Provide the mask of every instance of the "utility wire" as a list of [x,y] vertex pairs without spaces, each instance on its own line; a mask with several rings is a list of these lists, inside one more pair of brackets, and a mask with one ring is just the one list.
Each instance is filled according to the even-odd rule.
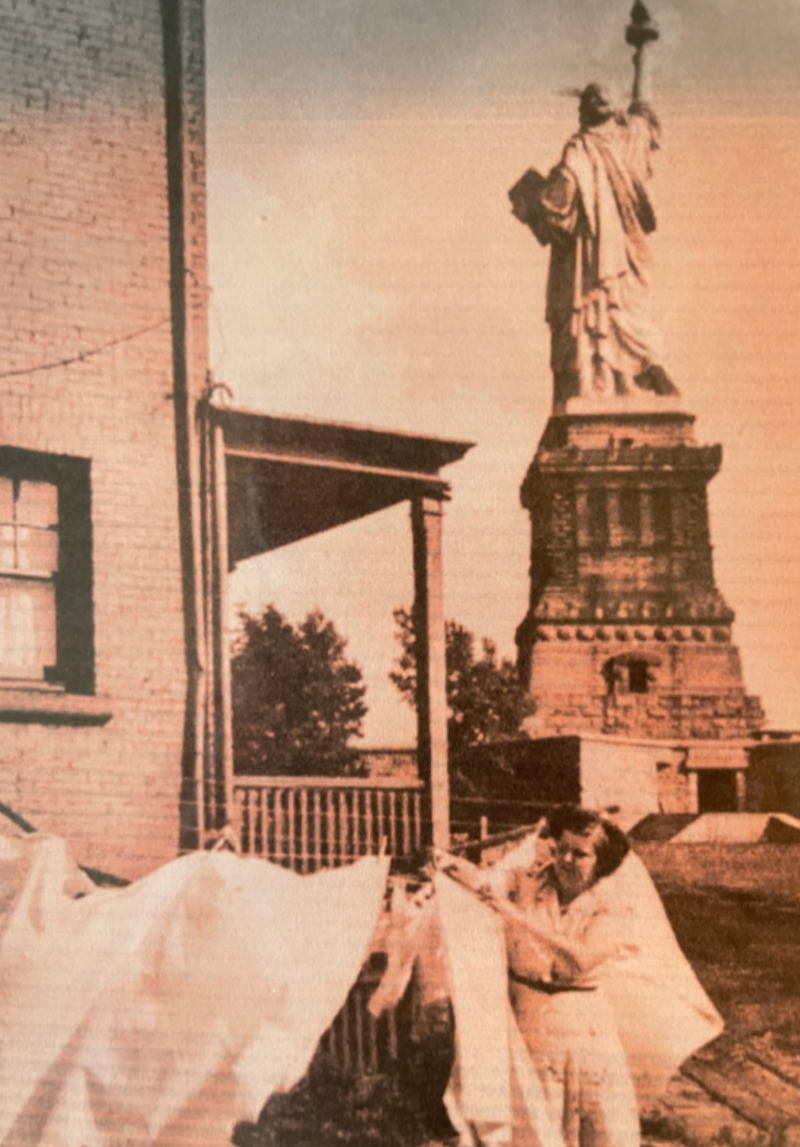
[[98,355],[119,345],[139,338],[163,326],[170,321],[169,317],[165,317],[155,323],[131,333],[110,341],[95,348],[80,352],[73,356],[30,367],[0,372],[0,379],[23,376],[72,365]]

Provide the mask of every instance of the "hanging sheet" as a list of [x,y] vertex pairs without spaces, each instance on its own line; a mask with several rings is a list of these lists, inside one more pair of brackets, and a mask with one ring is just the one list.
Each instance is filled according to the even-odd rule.
[[362,966],[382,903],[389,860],[369,857],[348,867],[302,877],[257,858],[244,859],[225,852],[188,854],[124,889],[97,890],[74,864],[62,839],[38,835],[24,838],[0,837],[0,1143],[5,1147],[181,1147],[202,1142],[227,1142],[238,1119],[254,1120],[271,1092],[289,1088],[304,1074],[320,1038],[341,1007]]

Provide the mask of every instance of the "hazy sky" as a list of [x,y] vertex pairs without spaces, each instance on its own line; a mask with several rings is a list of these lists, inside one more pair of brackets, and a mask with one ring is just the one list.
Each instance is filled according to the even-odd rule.
[[[454,488],[445,523],[446,611],[514,655],[513,631],[526,612],[529,529],[517,492],[550,410],[548,332],[543,319],[547,255],[509,214],[506,191],[528,166],[551,167],[574,126],[575,102],[562,91],[596,78],[621,96],[631,84],[630,50],[622,41],[630,5],[594,0],[208,0],[210,236],[214,373],[232,387],[237,405],[467,439],[479,445],[446,473]],[[750,691],[761,694],[771,725],[800,727],[800,482],[800,404],[795,402],[800,348],[800,0],[653,0],[662,38],[652,51],[652,96],[666,128],[653,185],[660,221],[654,240],[657,317],[664,333],[667,363],[703,443],[723,443],[723,469],[710,486],[717,584],[737,613],[735,630]],[[409,514],[404,506],[246,564],[235,575],[234,596],[253,610],[271,600],[295,621],[316,604],[337,621],[369,683],[369,743],[409,742],[414,724],[385,680],[393,654],[391,607],[410,603],[412,589]]]

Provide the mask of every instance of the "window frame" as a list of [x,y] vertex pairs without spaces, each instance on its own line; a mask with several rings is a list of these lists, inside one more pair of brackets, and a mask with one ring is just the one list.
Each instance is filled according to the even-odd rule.
[[56,663],[43,679],[23,679],[0,675],[0,689],[19,693],[46,689],[78,696],[94,696],[95,687],[92,526],[91,507],[91,463],[89,459],[27,450],[18,447],[0,446],[0,476],[21,481],[48,482],[57,488],[58,520],[58,567],[52,576],[55,592],[55,631]]

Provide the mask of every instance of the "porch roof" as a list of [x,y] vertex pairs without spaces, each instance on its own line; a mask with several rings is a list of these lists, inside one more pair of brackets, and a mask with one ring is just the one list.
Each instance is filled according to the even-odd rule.
[[439,468],[462,458],[474,443],[294,417],[284,417],[237,409],[214,407],[213,420],[223,431],[228,495],[228,545],[230,565],[368,515],[414,497],[428,496],[443,500],[449,496],[449,485],[439,476]]

